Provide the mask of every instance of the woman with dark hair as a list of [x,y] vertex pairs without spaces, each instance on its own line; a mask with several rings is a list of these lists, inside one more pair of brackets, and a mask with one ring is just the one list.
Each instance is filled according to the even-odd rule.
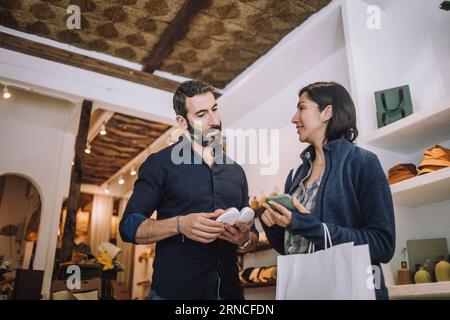
[[[350,95],[344,87],[334,82],[319,82],[311,84],[300,90],[297,110],[291,121],[296,127],[300,142],[306,142],[310,144],[301,154],[303,164],[296,170],[291,170],[285,182],[285,193],[290,194],[297,210],[291,211],[276,202],[270,202],[271,206],[264,204],[266,209],[260,218],[270,243],[280,254],[297,254],[306,253],[311,242],[318,249],[324,248],[323,223],[328,227],[333,245],[350,242],[356,245],[368,244],[372,265],[379,266],[390,261],[395,249],[395,229],[394,214],[391,193],[385,174],[376,155],[353,144],[358,135],[356,124],[356,113],[354,104]],[[388,294],[380,267],[380,287],[375,287],[376,299],[388,299]]]

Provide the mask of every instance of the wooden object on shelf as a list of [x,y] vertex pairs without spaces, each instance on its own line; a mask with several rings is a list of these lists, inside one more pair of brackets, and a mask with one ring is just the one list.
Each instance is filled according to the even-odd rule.
[[389,295],[390,299],[396,300],[403,299],[450,299],[450,282],[438,282],[436,283],[415,284],[407,285],[398,285],[388,286]]
[[379,129],[368,135],[362,137],[362,141],[366,144],[391,151],[409,155],[413,153],[421,151],[439,142],[450,140],[450,99],[449,98],[439,103],[434,107],[421,109],[407,117],[389,125]]
[[276,284],[276,280],[273,280],[271,281],[259,283],[242,283],[242,288],[255,288],[262,287],[275,286]]
[[413,284],[413,276],[411,270],[407,269],[402,269],[398,271],[398,281],[399,285],[404,285]]
[[407,266],[406,262],[402,262],[402,267],[399,271],[398,269],[398,284],[401,285],[413,284],[413,275],[411,271],[411,270],[408,269]]
[[394,203],[401,206],[411,207],[415,208],[438,202],[444,201],[450,199],[450,167],[399,182],[390,186]]

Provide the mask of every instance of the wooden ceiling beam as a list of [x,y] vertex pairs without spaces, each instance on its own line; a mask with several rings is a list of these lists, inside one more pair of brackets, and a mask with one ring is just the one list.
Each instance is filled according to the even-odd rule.
[[151,127],[152,128],[167,129],[167,127],[171,127],[169,125],[149,120],[146,120],[125,115],[117,113],[116,113],[112,119],[111,118],[111,123],[117,123],[122,124],[120,123],[133,124],[143,126]]
[[157,139],[146,149],[141,152],[134,158],[126,164],[124,166],[108,179],[104,181],[102,185],[106,185],[110,184],[118,178],[122,174],[129,172],[131,168],[137,169],[140,165],[150,154],[158,151],[167,146],[167,142],[171,134],[174,130],[176,129],[172,127],[164,133]]
[[153,73],[162,63],[172,51],[176,44],[186,33],[192,20],[199,11],[210,5],[211,1],[209,0],[186,0],[176,16],[165,30],[157,43],[153,48],[149,54],[143,61],[143,71]]
[[139,153],[142,149],[141,147],[133,145],[134,144],[123,145],[119,145],[114,142],[115,143],[110,143],[103,141],[101,141],[97,140],[93,146],[96,147],[98,146],[103,148],[112,150],[116,152],[123,153]]
[[74,164],[72,167],[69,192],[67,212],[62,241],[61,254],[60,260],[63,262],[71,260],[72,256],[72,250],[75,236],[76,216],[79,207],[80,193],[80,188],[83,177],[83,170],[85,155],[84,151],[88,135],[90,118],[92,107],[92,101],[84,100],[82,104],[82,109],[79,122],[79,126],[75,144],[75,155]]
[[148,139],[160,136],[160,134],[155,134],[145,133],[141,134],[130,130],[126,131],[118,129],[113,127],[109,127],[108,130],[111,135],[120,137],[124,139],[128,139],[130,140],[135,139],[139,140],[140,139]]
[[125,159],[129,158],[131,152],[132,153],[139,153],[139,150],[134,149],[130,150],[131,149],[125,150],[125,148],[117,149],[111,148],[110,146],[106,147],[104,145],[96,143],[96,144],[92,146],[94,150],[92,151],[94,152],[98,155],[103,154],[109,157],[114,157],[125,158]]
[[109,125],[118,129],[126,131],[131,130],[151,132],[156,132],[154,133],[160,134],[164,133],[169,127],[170,126],[166,126],[159,128],[160,127],[146,126],[141,125],[126,123],[121,123],[114,121],[115,122],[110,122]]
[[0,32],[0,47],[10,50],[41,58],[83,69],[103,74],[125,80],[141,84],[158,89],[171,92],[175,91],[180,84],[175,81],[154,75],[150,73],[132,69],[108,62],[86,56],[44,44],[19,37],[2,32]]
[[114,139],[113,137],[109,137],[103,136],[105,137],[102,137],[101,141],[97,141],[94,143],[99,143],[99,142],[105,145],[114,145],[117,147],[131,147],[140,149],[139,152],[143,149],[147,148],[150,143],[141,143],[137,141],[132,141],[132,142],[124,140],[125,139]]

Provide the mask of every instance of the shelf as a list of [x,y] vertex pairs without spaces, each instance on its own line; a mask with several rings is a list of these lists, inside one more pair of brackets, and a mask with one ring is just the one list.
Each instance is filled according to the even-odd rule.
[[444,141],[450,140],[450,98],[443,101],[433,108],[428,108],[422,109],[404,118],[382,128],[375,130],[373,134],[370,134],[363,137],[362,142],[368,145],[404,154],[411,154],[416,152],[423,151],[428,148]]
[[400,285],[388,286],[389,294],[390,299],[396,300],[405,299],[450,299],[450,282],[437,282],[435,283],[416,284],[406,285]]
[[276,280],[272,280],[274,281],[265,282],[267,283],[247,284],[241,283],[243,289],[244,288],[252,288],[265,287],[276,286]]
[[390,185],[394,203],[401,206],[411,207],[415,208],[442,201],[449,200],[450,198],[450,167],[406,180]]

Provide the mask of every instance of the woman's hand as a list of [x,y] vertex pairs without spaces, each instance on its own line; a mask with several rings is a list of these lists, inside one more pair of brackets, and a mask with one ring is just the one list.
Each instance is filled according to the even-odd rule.
[[[266,208],[262,216],[262,219],[265,224],[269,226],[278,225],[284,228],[288,227],[292,221],[292,213],[286,208],[280,204],[274,201],[270,201],[269,204],[266,203],[262,205]],[[271,207],[273,205],[274,209]]]
[[[261,217],[262,221],[268,226],[270,227],[276,224],[281,227],[285,228],[290,226],[292,222],[292,212],[280,204],[274,201],[268,203],[270,203],[274,208],[267,204],[262,204],[266,209]],[[307,214],[310,212],[296,199],[298,198],[293,197],[293,203],[298,212],[303,214]]]
[[296,197],[293,197],[293,203],[298,212],[302,214],[308,214],[311,212],[305,208],[299,201]]

